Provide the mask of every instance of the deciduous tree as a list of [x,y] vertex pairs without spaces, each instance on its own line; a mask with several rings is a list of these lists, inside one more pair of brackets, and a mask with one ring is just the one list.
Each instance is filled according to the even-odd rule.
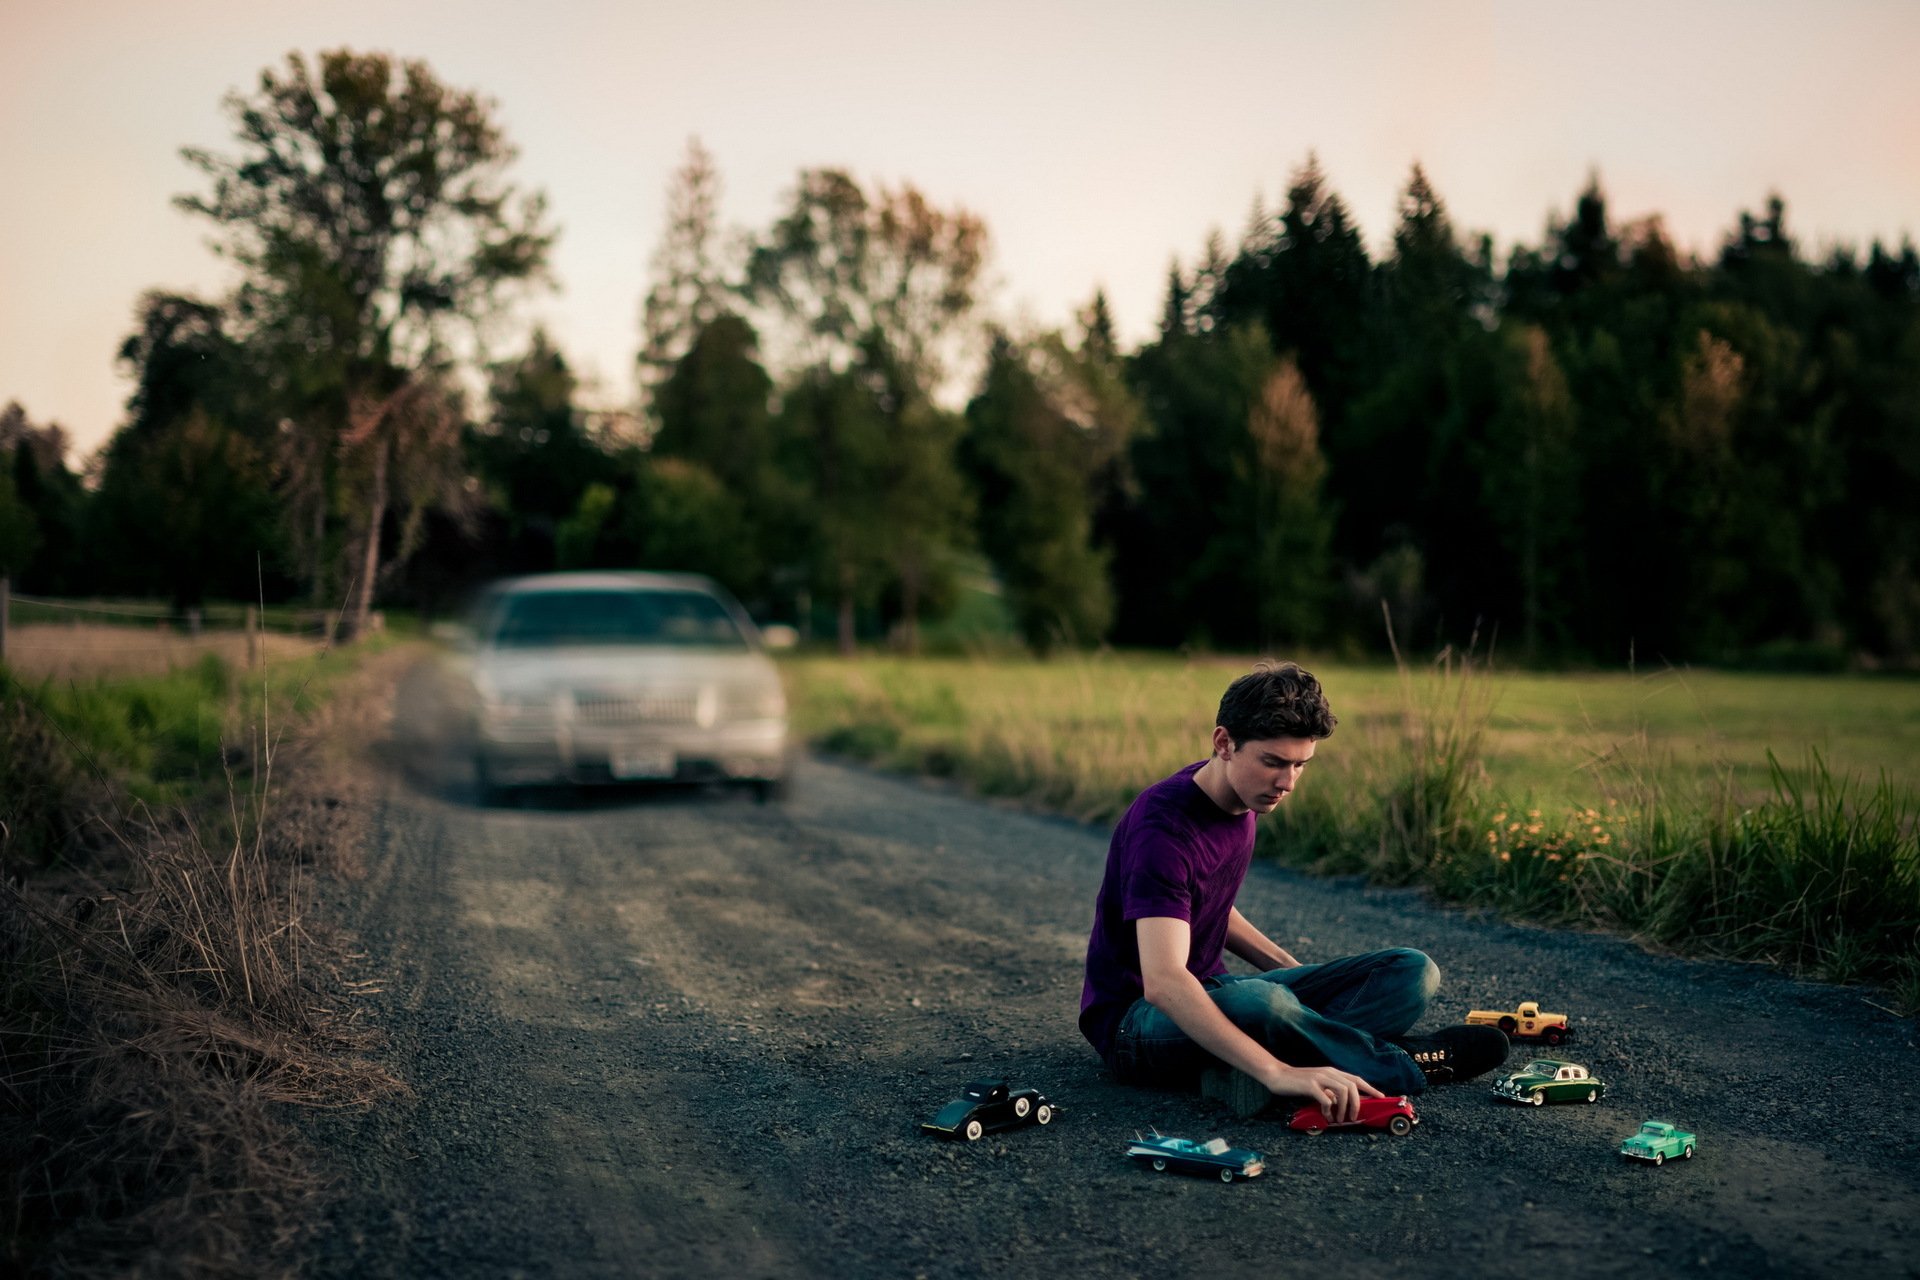
[[185,155],[212,180],[210,192],[180,197],[182,207],[211,219],[220,229],[219,247],[238,263],[244,276],[233,304],[246,340],[267,351],[282,374],[281,394],[294,430],[308,438],[285,475],[311,511],[343,510],[349,531],[337,576],[354,584],[347,628],[363,626],[380,573],[384,522],[417,523],[414,504],[450,490],[442,481],[458,459],[457,402],[447,398],[459,340],[500,307],[510,284],[539,278],[551,240],[540,197],[520,193],[504,175],[514,156],[486,98],[442,84],[425,63],[336,49],[310,62],[295,52],[281,69],[263,71],[255,93],[225,99],[239,149],[231,155],[190,148]]

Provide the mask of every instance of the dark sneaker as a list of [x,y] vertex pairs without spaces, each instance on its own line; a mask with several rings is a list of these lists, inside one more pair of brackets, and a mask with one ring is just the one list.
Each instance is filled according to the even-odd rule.
[[1504,1064],[1509,1054],[1510,1044],[1504,1033],[1494,1027],[1477,1025],[1457,1025],[1444,1028],[1430,1035],[1405,1037],[1396,1042],[1424,1073],[1430,1085],[1468,1080]]
[[1204,1098],[1225,1103],[1238,1119],[1248,1119],[1260,1113],[1273,1101],[1274,1095],[1256,1080],[1238,1069],[1218,1067],[1205,1069],[1201,1077],[1200,1094]]

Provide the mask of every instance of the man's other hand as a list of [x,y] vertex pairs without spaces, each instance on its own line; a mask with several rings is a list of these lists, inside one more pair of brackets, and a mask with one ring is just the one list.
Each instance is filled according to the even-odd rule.
[[1303,1097],[1318,1106],[1332,1124],[1351,1123],[1359,1118],[1361,1097],[1382,1097],[1382,1092],[1358,1076],[1329,1066],[1305,1067],[1279,1066],[1273,1078],[1263,1082],[1274,1094]]

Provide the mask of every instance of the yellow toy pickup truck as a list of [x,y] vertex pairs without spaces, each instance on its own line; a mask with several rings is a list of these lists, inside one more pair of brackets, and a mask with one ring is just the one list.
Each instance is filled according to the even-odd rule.
[[1514,1011],[1473,1010],[1466,1015],[1465,1021],[1470,1024],[1496,1026],[1510,1037],[1543,1041],[1556,1046],[1572,1038],[1574,1033],[1566,1014],[1542,1012],[1536,1001],[1524,1001]]

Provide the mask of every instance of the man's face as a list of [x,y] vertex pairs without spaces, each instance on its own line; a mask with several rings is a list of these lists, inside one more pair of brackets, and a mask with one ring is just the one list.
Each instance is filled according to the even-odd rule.
[[1226,729],[1217,726],[1214,732],[1215,753],[1223,760],[1225,778],[1239,801],[1258,815],[1271,812],[1294,790],[1317,747],[1316,739],[1287,737],[1249,740],[1235,745]]

